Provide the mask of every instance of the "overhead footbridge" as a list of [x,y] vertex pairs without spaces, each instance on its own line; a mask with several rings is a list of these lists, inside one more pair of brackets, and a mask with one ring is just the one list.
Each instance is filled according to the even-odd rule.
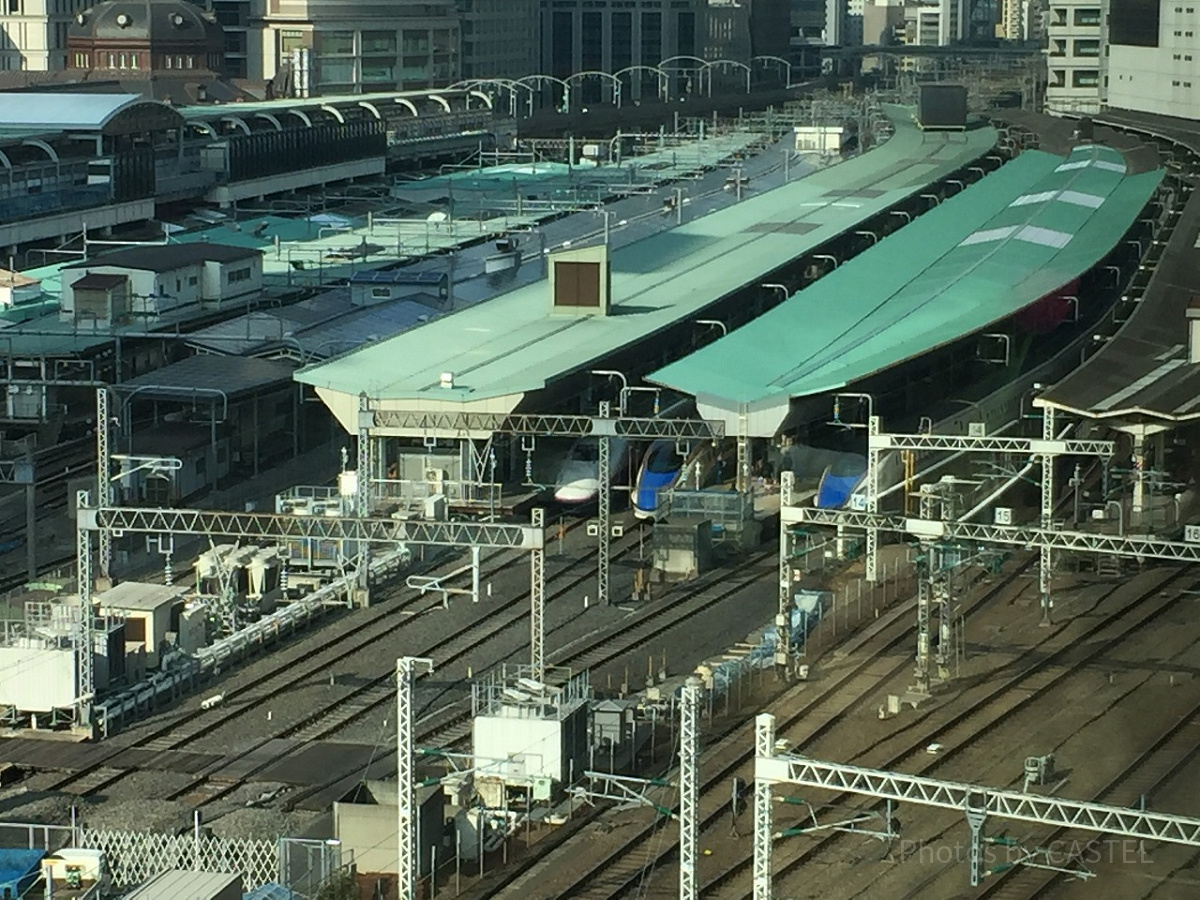
[[[607,257],[608,284],[605,309],[553,310],[551,284],[541,281],[436,320],[391,339],[297,372],[296,380],[312,386],[348,432],[357,432],[359,395],[367,394],[374,410],[493,415],[559,409],[583,392],[589,371],[603,363],[634,378],[694,347],[695,319],[762,303],[762,283],[794,262],[992,152],[996,131],[985,126],[962,133],[923,133],[913,124],[911,110],[893,106],[885,110],[892,122],[893,136],[866,153],[772,190],[755,193],[751,184],[742,201],[689,222],[685,210],[680,226],[614,250]],[[376,436],[481,439],[488,433],[379,427]]]
[[1078,146],[1067,158],[1040,151],[1028,151],[747,325],[708,346],[647,376],[649,381],[696,397],[701,414],[756,438],[775,435],[798,399],[836,391],[981,331],[1016,314],[1088,272],[1120,243],[1153,195],[1164,175],[1161,169],[1131,176],[1120,153],[1100,145]]

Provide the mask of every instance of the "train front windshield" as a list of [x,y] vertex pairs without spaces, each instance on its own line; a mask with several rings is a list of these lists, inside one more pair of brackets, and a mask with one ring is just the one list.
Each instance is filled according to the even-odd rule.
[[673,443],[657,443],[651,451],[646,463],[647,471],[656,474],[671,474],[678,471],[683,461],[681,457],[677,454]]

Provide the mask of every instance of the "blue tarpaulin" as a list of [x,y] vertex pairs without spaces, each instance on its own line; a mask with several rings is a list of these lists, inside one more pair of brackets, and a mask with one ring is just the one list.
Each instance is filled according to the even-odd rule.
[[13,900],[21,896],[31,887],[40,875],[40,862],[46,854],[43,850],[27,849],[0,849],[0,899]]

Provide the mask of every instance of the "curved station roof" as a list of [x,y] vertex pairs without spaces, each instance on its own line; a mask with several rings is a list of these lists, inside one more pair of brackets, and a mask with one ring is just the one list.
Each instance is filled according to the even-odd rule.
[[[1148,277],[1144,292],[1121,329],[1082,365],[1036,399],[1034,406],[1051,406],[1090,418],[1103,419],[1118,427],[1157,427],[1200,419],[1200,368],[1194,363],[1186,330],[1194,326],[1200,294],[1200,192],[1193,191],[1181,204],[1179,215],[1158,261],[1143,268]],[[1193,121],[1109,109],[1095,119],[1131,130],[1136,135],[1148,134],[1178,143],[1200,155],[1200,127]],[[1147,255],[1151,259],[1156,251],[1152,248]]]
[[1026,152],[735,332],[650,375],[648,380],[696,396],[702,415],[734,422],[741,413],[750,415],[753,435],[772,435],[787,414],[790,399],[838,389],[1005,319],[1088,271],[1120,240],[1161,181],[1162,171],[1130,176],[1120,153],[1094,144],[1076,148],[1068,158],[1038,151]]
[[[356,430],[357,396],[364,391],[380,409],[505,413],[512,411],[526,393],[537,391],[563,376],[588,368],[621,348],[693,316],[719,300],[976,159],[991,150],[997,136],[991,127],[956,134],[924,134],[912,123],[909,109],[889,108],[895,131],[890,139],[867,153],[616,250],[611,255],[611,310],[608,316],[561,317],[551,314],[548,284],[543,280],[447,316],[383,342],[297,373],[297,380],[313,386],[346,429]],[[440,375],[452,371],[454,387],[442,387]]]

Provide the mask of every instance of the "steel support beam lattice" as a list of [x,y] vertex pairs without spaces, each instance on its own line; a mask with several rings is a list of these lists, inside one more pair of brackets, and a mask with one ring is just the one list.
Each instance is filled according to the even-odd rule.
[[908,534],[921,538],[978,542],[1030,548],[1046,547],[1058,551],[1098,553],[1127,557],[1171,561],[1200,562],[1200,544],[1165,540],[1147,536],[1127,536],[1063,530],[1047,530],[1031,526],[1005,526],[914,518],[897,515],[791,506],[781,509],[782,523],[854,528],[862,530],[873,527],[881,531]]
[[[530,554],[531,576],[531,660],[532,678],[538,681],[543,679],[545,670],[544,653],[544,549],[535,547]],[[545,510],[539,507],[532,510],[532,527],[540,530],[544,528]]]
[[645,417],[620,417],[569,415],[542,415],[406,411],[374,409],[367,413],[367,426],[374,436],[424,436],[463,439],[486,439],[496,434],[572,437],[607,436],[640,439],[676,439],[680,440],[717,439],[725,437],[724,423],[698,419],[672,419]]
[[[369,408],[369,402],[365,393],[359,396],[359,429],[357,437],[357,466],[355,476],[356,497],[355,514],[364,519],[371,515],[372,466],[371,437],[369,429],[363,427],[364,418]],[[369,603],[370,589],[370,547],[368,543],[362,542],[357,545],[357,579],[360,602],[364,606]]]
[[756,717],[754,877],[753,900],[772,900],[771,865],[772,833],[770,810],[772,786],[785,784],[859,795],[892,803],[904,802],[956,811],[965,815],[971,832],[970,869],[972,887],[982,880],[984,826],[989,817],[1057,828],[1075,828],[1132,839],[1161,841],[1200,848],[1200,818],[1152,812],[948,781],[827,762],[776,752],[775,717],[767,712]]
[[[96,426],[95,430],[97,454],[97,498],[100,506],[111,506],[113,498],[112,481],[110,471],[110,444],[108,390],[106,386],[96,389]],[[107,530],[101,530],[98,539],[98,558],[100,573],[105,577],[111,576],[112,544],[112,532]],[[117,360],[118,367],[121,360]]]
[[[1052,531],[1055,493],[1054,474],[1055,454],[1045,453],[1039,456],[1041,467],[1040,513],[1039,518],[1040,528],[1044,531]],[[1051,546],[1039,546],[1039,584],[1042,607],[1042,625],[1049,625],[1052,603],[1051,591],[1052,587],[1053,559]],[[1047,406],[1043,410],[1042,428],[1044,442],[1053,442],[1055,425],[1055,408]]]
[[397,822],[398,828],[398,895],[401,900],[415,900],[417,884],[419,842],[418,823],[415,812],[413,681],[418,672],[432,673],[434,661],[424,658],[402,657],[397,660],[396,676],[397,682],[397,774],[398,796]]
[[702,691],[702,682],[694,675],[686,680],[681,699],[680,772],[680,829],[679,900],[697,900],[698,892],[696,877],[696,849],[698,834],[698,801],[699,789],[698,768],[699,746],[699,720]]
[[1112,457],[1115,453],[1115,442],[1105,441],[1055,439],[1053,433],[1054,422],[1051,418],[1050,428],[1043,423],[1043,439],[1020,437],[917,434],[888,434],[876,432],[869,437],[869,450],[909,450],[921,452],[951,451],[1022,455],[1040,455],[1044,454]]
[[[602,607],[610,602],[610,585],[611,497],[610,485],[611,467],[610,453],[611,447],[608,435],[603,433],[598,437],[598,487],[597,491],[598,509],[598,602]],[[609,404],[601,401],[600,412],[602,418],[607,418],[609,411]]]
[[796,756],[782,755],[760,762],[755,771],[774,784],[784,783],[826,789],[897,802],[906,802],[958,811],[979,810],[988,817],[1061,828],[1076,828],[1130,838],[1151,840],[1200,847],[1200,818],[1175,815],[999,789],[814,760]]
[[196,534],[270,540],[299,539],[449,546],[475,546],[494,549],[529,550],[544,547],[544,532],[529,525],[464,522],[446,522],[381,518],[290,516],[273,514],[183,509],[163,509],[127,507],[87,508],[85,503],[79,514],[79,529],[86,531],[106,529],[137,533],[164,534]]
[[[753,888],[753,900],[771,900],[773,887],[772,844],[772,782],[759,776],[756,765],[754,784]],[[775,717],[769,714],[760,714],[756,719],[756,759],[769,759],[775,755]]]
[[[92,648],[93,639],[92,630],[93,619],[92,606],[93,577],[90,532],[81,527],[77,531],[77,579],[79,620],[73,647],[78,673],[79,694],[78,709],[78,724],[89,727],[92,719],[91,711],[94,704],[94,672]],[[81,510],[88,504],[88,491],[77,492],[77,506]]]
[[[871,415],[868,420],[868,467],[866,483],[866,510],[870,513],[878,513],[880,488],[880,474],[881,450],[873,439],[879,435],[881,424],[880,416]],[[873,584],[878,581],[878,529],[871,528],[866,531],[865,566],[865,577],[868,582]]]
[[[788,666],[791,656],[792,566],[791,568],[792,538],[789,526],[781,520],[779,586],[779,601],[776,621],[777,641],[775,662],[777,666]],[[794,472],[784,471],[780,475],[781,491],[781,508],[790,508],[794,502]]]

